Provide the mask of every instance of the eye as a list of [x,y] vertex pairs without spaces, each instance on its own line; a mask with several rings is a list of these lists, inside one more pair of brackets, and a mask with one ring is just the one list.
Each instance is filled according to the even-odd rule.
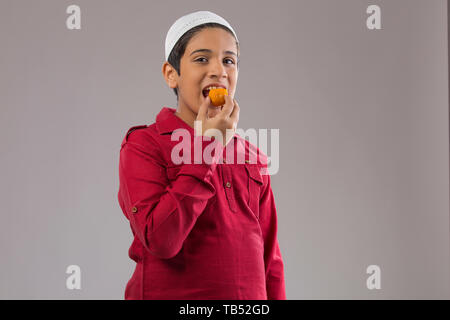
[[[227,59],[224,59],[224,61],[229,61],[232,63],[226,63],[229,64],[235,64],[234,60],[229,58],[225,58]],[[205,62],[200,60],[202,59],[207,60],[206,58],[202,57],[196,59],[193,61],[203,62]]]

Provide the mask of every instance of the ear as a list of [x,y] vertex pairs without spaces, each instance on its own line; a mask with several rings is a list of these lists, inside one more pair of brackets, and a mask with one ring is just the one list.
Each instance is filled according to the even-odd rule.
[[162,69],[162,73],[168,86],[173,89],[177,87],[178,77],[178,75],[176,71],[172,66],[171,64],[166,61],[163,64]]

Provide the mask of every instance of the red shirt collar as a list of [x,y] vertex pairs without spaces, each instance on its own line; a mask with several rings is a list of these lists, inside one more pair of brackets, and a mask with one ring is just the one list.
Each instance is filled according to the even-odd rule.
[[156,126],[157,130],[160,135],[162,134],[171,133],[176,129],[180,128],[184,128],[190,131],[191,134],[195,133],[192,127],[191,127],[180,118],[175,115],[176,109],[167,107],[163,107],[156,117]]

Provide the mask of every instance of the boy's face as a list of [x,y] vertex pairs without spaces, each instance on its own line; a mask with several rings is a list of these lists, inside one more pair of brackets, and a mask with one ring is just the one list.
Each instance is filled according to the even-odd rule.
[[[238,54],[234,37],[228,32],[219,28],[205,28],[192,37],[188,43],[185,52],[180,61],[180,77],[175,73],[175,80],[172,87],[178,87],[179,109],[187,108],[192,112],[197,114],[201,104],[206,98],[203,94],[203,89],[210,84],[216,83],[224,85],[227,90],[230,97],[234,98],[238,74],[237,64],[238,60],[237,54]],[[220,107],[214,107],[211,103],[208,112],[209,117],[213,117],[220,111]],[[210,51],[195,51],[206,49]]]

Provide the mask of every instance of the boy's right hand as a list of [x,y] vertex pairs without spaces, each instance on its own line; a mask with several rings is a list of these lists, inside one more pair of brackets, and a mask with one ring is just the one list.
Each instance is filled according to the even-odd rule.
[[[235,134],[239,117],[240,108],[236,100],[225,94],[225,103],[220,111],[212,118],[208,118],[208,110],[211,103],[210,97],[208,96],[201,105],[198,112],[196,120],[201,121],[202,127],[202,132],[196,132],[196,135],[208,136],[210,137],[215,136],[214,132],[205,133],[209,129],[215,129],[219,130],[222,134],[222,141],[224,148]],[[228,128],[228,134],[226,133]]]

